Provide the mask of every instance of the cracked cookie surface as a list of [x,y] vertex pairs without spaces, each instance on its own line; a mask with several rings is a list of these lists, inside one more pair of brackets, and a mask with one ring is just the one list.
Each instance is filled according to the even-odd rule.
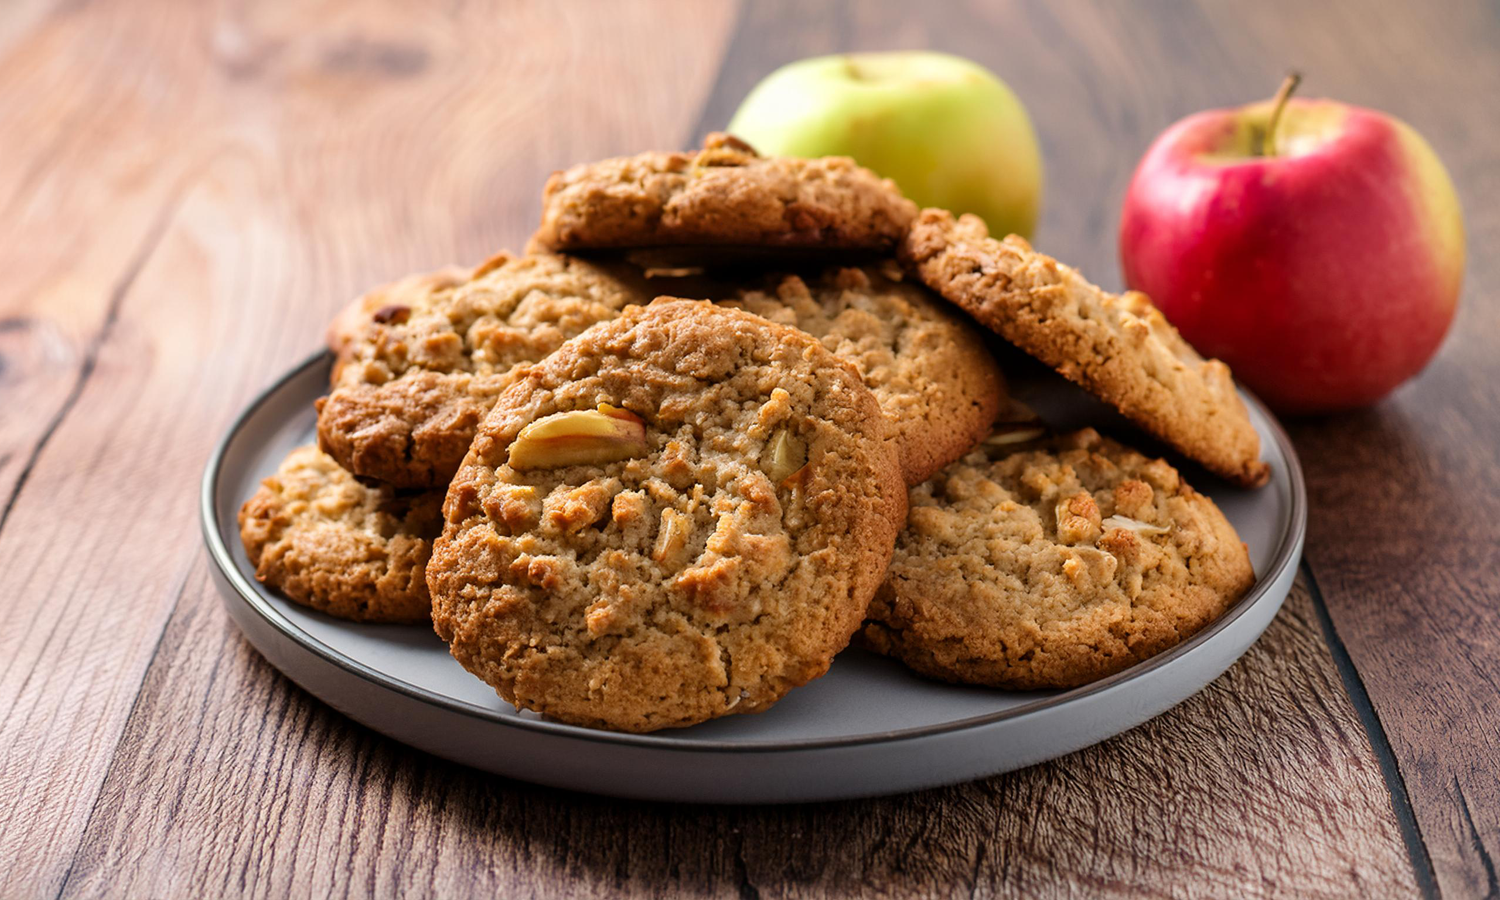
[[442,492],[400,496],[387,487],[375,488],[364,485],[314,446],[295,449],[242,507],[238,519],[242,542],[259,580],[301,604],[341,618],[364,622],[411,623],[427,621],[431,607],[424,574],[433,541],[442,529]]
[[1252,585],[1254,577],[1246,548],[1218,507],[1183,481],[1173,467],[1086,430],[1025,444],[980,448],[910,492],[910,511],[884,584],[873,601],[862,637],[866,646],[899,659],[918,672],[942,680],[1016,689],[1063,688],[1084,684],[1128,667],[1184,640],[1219,616]]
[[533,241],[555,250],[697,246],[719,246],[862,250],[886,253],[893,249],[916,214],[915,204],[903,197],[896,185],[843,157],[808,159],[761,157],[750,146],[730,135],[710,134],[698,152],[652,152],[575,166],[553,174],[544,189],[542,221]]
[[988,432],[1006,396],[1003,376],[975,326],[922,286],[904,280],[898,266],[889,264],[875,267],[831,269],[808,281],[796,275],[783,276],[767,290],[743,290],[726,303],[809,333],[839,357],[853,363],[895,427],[901,449],[903,471],[908,484],[918,484],[965,453]]
[[345,306],[335,317],[326,329],[326,344],[335,357],[335,383],[340,366],[354,355],[363,351],[355,349],[355,345],[366,337],[372,326],[385,324],[409,314],[410,310],[425,303],[430,295],[460,285],[470,277],[471,271],[455,265],[430,272],[410,275],[372,289]]
[[990,237],[982,220],[967,214],[956,220],[948,211],[929,209],[921,213],[901,247],[900,256],[934,290],[1015,345],[1109,403],[1152,434],[1220,476],[1247,487],[1262,486],[1269,478],[1269,467],[1261,461],[1259,439],[1233,383],[1229,368],[1219,360],[1202,358],[1142,293],[1112,294],[1092,285],[1073,269],[1035,251],[1015,234],[1001,240]]
[[425,489],[445,486],[462,459],[482,418],[523,365],[539,360],[593,323],[615,317],[624,307],[649,300],[643,281],[622,266],[607,266],[553,254],[499,255],[462,279],[447,271],[406,279],[354,302],[330,327],[330,344],[336,344],[337,358],[330,395],[318,401],[318,445],[354,474],[404,488]]
[[[495,404],[451,486],[445,505],[446,525],[428,568],[436,628],[460,663],[513,704],[573,724],[636,732],[689,725],[721,716],[765,710],[788,691],[822,674],[858,628],[886,566],[907,498],[891,427],[858,375],[808,335],[746,313],[693,301],[659,300],[585,332],[533,368]],[[570,464],[544,465],[549,452]],[[577,461],[597,450],[599,464]]]

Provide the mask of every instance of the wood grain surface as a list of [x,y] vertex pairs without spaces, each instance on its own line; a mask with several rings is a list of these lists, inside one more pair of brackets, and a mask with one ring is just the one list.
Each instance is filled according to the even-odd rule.
[[616,801],[508,782],[410,750],[349,721],[300,690],[258,657],[227,621],[206,582],[180,600],[126,727],[60,896],[143,896],[652,897],[998,896],[1063,897],[1197,896],[1339,898],[1364,888],[1378,896],[1407,896],[1417,889],[1377,764],[1342,687],[1301,586],[1266,635],[1239,664],[1202,694],[1116,740],[1012,775],[902,797],[790,807],[701,807]]
[[[1500,579],[1493,522],[1500,520],[1500,377],[1496,193],[1500,186],[1500,15],[1481,2],[1203,4],[570,2],[413,4],[19,0],[0,12],[0,462],[0,896],[953,896],[1500,896]],[[252,393],[316,346],[328,313],[362,287],[413,270],[476,259],[525,241],[546,172],[578,159],[688,143],[725,122],[746,89],[777,64],[816,52],[935,46],[984,61],[1012,86],[1034,114],[1048,166],[1048,194],[1037,244],[1117,286],[1114,229],[1125,181],[1152,136],[1184,113],[1264,96],[1291,65],[1307,73],[1306,91],[1391,110],[1427,135],[1454,174],[1469,217],[1471,260],[1458,329],[1428,373],[1372,412],[1290,424],[1309,474],[1313,513],[1306,578],[1259,645],[1208,690],[1134,732],[1050,764],[960,787],[855,803],[759,809],[650,805],[579,796],[489,777],[411,750],[355,725],[291,685],[249,649],[219,608],[197,533],[195,482],[212,444]]]
[[[330,313],[363,285],[454,260],[475,261],[528,235],[545,174],[573,160],[683,142],[704,99],[733,20],[734,9],[661,4],[459,6],[422,15],[351,3],[233,5],[114,3],[41,7],[10,28],[0,69],[0,124],[8,147],[0,171],[0,259],[7,409],[0,434],[6,515],[0,535],[0,588],[9,620],[0,641],[0,861],[0,897],[53,896],[63,885],[149,666],[177,666],[186,648],[164,636],[185,598],[210,594],[196,524],[195,481],[212,446],[242,404],[277,373],[316,348]],[[174,736],[190,744],[200,725],[191,710],[180,710]],[[641,55],[634,49],[660,39],[684,46],[679,53]],[[259,721],[264,710],[253,701],[235,714]]]
[[[1421,377],[1372,410],[1289,425],[1310,478],[1311,522],[1306,556],[1334,622],[1396,756],[1436,877],[1445,895],[1500,897],[1500,537],[1500,302],[1500,211],[1500,6],[1438,6],[1420,16],[1401,16],[1355,44],[1338,46],[1338,72],[1326,89],[1378,104],[1412,123],[1432,141],[1455,179],[1467,215],[1469,259],[1460,312],[1444,349]],[[1412,70],[1379,64],[1385,59],[1422,60]]]

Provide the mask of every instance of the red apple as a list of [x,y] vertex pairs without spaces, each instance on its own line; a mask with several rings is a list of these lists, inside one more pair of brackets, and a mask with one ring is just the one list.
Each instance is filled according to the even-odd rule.
[[1130,287],[1145,292],[1198,350],[1228,362],[1236,376],[1276,409],[1290,413],[1322,412],[1371,404],[1420,371],[1440,345],[1456,311],[1464,263],[1464,230],[1460,206],[1448,174],[1426,141],[1405,123],[1378,112],[1326,100],[1287,100],[1296,78],[1291,78],[1274,101],[1196,114],[1173,125],[1152,144],[1133,176],[1124,204],[1120,235],[1122,263]]

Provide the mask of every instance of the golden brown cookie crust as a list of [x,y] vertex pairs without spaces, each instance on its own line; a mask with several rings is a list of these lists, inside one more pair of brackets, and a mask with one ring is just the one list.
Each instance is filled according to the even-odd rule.
[[238,519],[242,541],[259,580],[301,604],[341,618],[364,622],[409,623],[428,621],[431,607],[424,574],[432,543],[442,527],[440,491],[399,497],[389,488],[366,487],[313,445],[293,450],[279,468],[241,508]]
[[905,280],[894,262],[879,266],[832,269],[809,281],[793,274],[776,280],[769,290],[743,290],[726,303],[807,332],[842,359],[852,362],[894,425],[901,447],[903,472],[909,486],[921,483],[942,467],[959,458],[988,433],[1006,396],[1003,375],[974,325],[920,285]]
[[727,246],[892,251],[917,212],[914,204],[902,196],[895,184],[842,157],[803,159],[761,157],[747,144],[729,135],[710,134],[699,152],[654,152],[581,165],[551,175],[544,190],[542,224],[533,239],[539,245],[558,250],[718,245]]
[[452,266],[430,272],[410,275],[374,289],[350,302],[336,315],[326,330],[326,343],[336,357],[334,380],[347,357],[351,346],[363,338],[373,323],[377,325],[401,317],[415,305],[420,305],[432,293],[457,286],[468,279],[470,271],[459,267]]
[[1142,293],[1110,294],[1087,282],[1078,272],[1034,250],[1018,235],[999,240],[990,237],[982,220],[967,214],[956,220],[946,210],[924,209],[901,247],[900,256],[926,284],[1014,344],[1108,402],[1151,433],[1219,475],[1247,487],[1261,486],[1269,479],[1269,467],[1259,459],[1259,440],[1224,362],[1201,358]]
[[1084,684],[1126,668],[1184,640],[1219,616],[1252,585],[1254,578],[1246,547],[1213,502],[1184,483],[1174,468],[1086,430],[1023,445],[980,449],[910,492],[909,520],[898,541],[887,579],[873,602],[862,639],[871,648],[898,658],[920,673],[943,680],[1015,689],[1064,688]]
[[[625,268],[548,254],[514,257],[502,253],[475,270],[471,278],[456,281],[446,272],[407,280],[399,302],[378,306],[359,300],[335,327],[356,336],[345,339],[337,360],[330,395],[318,401],[318,445],[354,474],[412,490],[444,487],[462,459],[483,416],[524,365],[535,362],[593,323],[612,318],[628,305],[649,300],[642,278],[630,278]],[[365,321],[357,329],[349,324],[362,313]]]
[[[428,568],[436,629],[459,661],[513,704],[574,724],[636,732],[689,725],[719,716],[764,710],[791,689],[821,675],[857,629],[885,569],[905,507],[905,491],[889,424],[856,373],[807,335],[740,311],[684,300],[661,300],[590,329],[535,366],[496,403],[453,482],[445,506],[447,524]],[[595,410],[602,402],[641,419],[646,451],[614,462],[516,470],[510,465],[512,444],[526,425],[559,412]],[[776,452],[789,438],[801,447],[800,468],[776,470]]]

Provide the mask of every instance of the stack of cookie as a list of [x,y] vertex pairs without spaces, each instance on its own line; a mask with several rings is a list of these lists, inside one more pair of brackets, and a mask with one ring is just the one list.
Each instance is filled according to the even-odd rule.
[[513,704],[569,723],[642,733],[765,708],[825,671],[851,639],[937,679],[1018,689],[1074,686],[1114,672],[1185,639],[1225,610],[1254,581],[1247,552],[1223,514],[1172,467],[1087,430],[1057,435],[1010,400],[983,330],[988,329],[1115,406],[1152,435],[1219,475],[1250,488],[1267,480],[1255,433],[1224,364],[1199,357],[1141,294],[1109,295],[1017,238],[991,239],[978,219],[916,209],[893,185],[846,159],[766,159],[730,136],[712,135],[699,153],[655,153],[585,165],[554,175],[544,191],[542,224],[524,255],[501,254],[470,273],[452,269],[406,279],[357,299],[331,324],[332,390],[318,405],[318,446],[299,448],[240,510],[242,540],[260,579],[301,604],[358,622],[431,622],[456,659]]

